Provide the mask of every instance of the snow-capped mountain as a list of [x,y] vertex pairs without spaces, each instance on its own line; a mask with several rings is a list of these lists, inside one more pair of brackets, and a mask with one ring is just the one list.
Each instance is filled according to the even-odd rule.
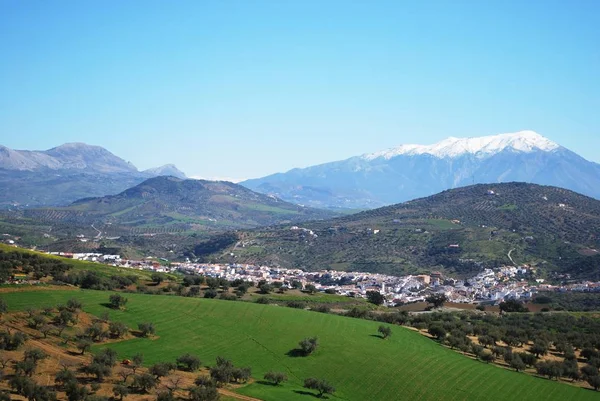
[[286,172],[246,181],[241,184],[254,190],[275,195],[285,200],[317,207],[370,208],[396,203],[434,194],[447,189],[478,183],[492,183],[517,181],[562,187],[600,199],[600,165],[586,160],[569,150],[533,131],[520,132],[473,138],[449,138],[432,145],[405,145],[379,152],[353,157],[349,159]]
[[450,137],[440,142],[433,145],[403,145],[399,147],[380,152],[363,155],[366,160],[373,160],[381,157],[388,160],[394,157],[404,155],[421,155],[428,154],[435,157],[442,158],[449,158],[456,157],[467,154],[475,155],[481,158],[487,157],[505,150],[510,150],[528,153],[538,151],[545,151],[549,152],[560,148],[560,145],[548,139],[533,131],[521,131],[521,132],[482,137],[470,138],[460,138]]

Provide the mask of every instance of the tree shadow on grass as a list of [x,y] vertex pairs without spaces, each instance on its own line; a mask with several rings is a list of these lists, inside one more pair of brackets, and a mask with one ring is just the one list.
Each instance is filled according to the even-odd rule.
[[379,338],[379,339],[383,339],[385,338],[381,335],[377,334],[372,334],[369,336]]
[[272,387],[277,387],[278,385],[272,382],[263,380],[260,380],[258,381],[255,382],[262,385],[274,386]]
[[100,305],[109,309],[113,310],[117,310],[119,309],[115,309],[112,304],[111,304],[107,302],[105,303],[101,303]]
[[303,351],[304,350],[299,349],[292,349],[286,353],[287,356],[294,357],[304,357],[308,355]]
[[302,395],[312,396],[313,397],[319,399],[327,399],[327,397],[323,396],[324,397],[319,397],[318,394],[316,394],[312,392],[300,390],[293,390],[295,394],[296,393]]

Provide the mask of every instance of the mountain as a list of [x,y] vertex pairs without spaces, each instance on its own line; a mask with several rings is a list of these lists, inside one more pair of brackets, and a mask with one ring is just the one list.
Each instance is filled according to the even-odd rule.
[[174,166],[169,165],[141,172],[130,163],[116,156],[104,148],[80,143],[69,143],[44,151],[13,150],[0,145],[0,208],[19,206],[32,206],[65,205],[83,197],[100,196],[118,193],[151,177],[162,175],[186,176]]
[[171,176],[176,177],[182,179],[187,179],[186,174],[181,171],[173,164],[167,164],[162,166],[148,169],[143,171],[144,174],[154,177],[159,176]]
[[600,165],[586,160],[573,152],[532,131],[521,132],[476,138],[450,138],[433,145],[406,145],[380,152],[353,157],[349,159],[271,175],[263,178],[248,180],[240,184],[256,191],[273,195],[288,201],[318,207],[341,208],[374,208],[434,194],[444,190],[479,183],[496,183],[518,181],[563,187],[599,199],[600,195]]
[[299,227],[284,226],[245,231],[238,234],[243,247],[221,249],[208,260],[223,261],[222,255],[234,254],[237,263],[261,263],[314,270],[328,269],[377,272],[399,275],[439,270],[461,277],[472,275],[487,267],[517,264],[529,264],[538,268],[539,277],[591,279],[600,280],[600,201],[561,188],[521,183],[503,183],[471,186],[444,191],[433,196],[329,220],[302,223]]
[[24,217],[29,220],[54,224],[69,224],[75,227],[104,226],[103,230],[113,235],[126,235],[131,233],[152,232],[215,231],[239,228],[249,228],[273,224],[279,224],[331,217],[333,213],[300,206],[282,201],[274,197],[257,193],[239,185],[228,182],[196,180],[185,180],[168,176],[160,176],[145,181],[116,195],[78,200],[68,207],[56,208],[30,209],[24,211]]

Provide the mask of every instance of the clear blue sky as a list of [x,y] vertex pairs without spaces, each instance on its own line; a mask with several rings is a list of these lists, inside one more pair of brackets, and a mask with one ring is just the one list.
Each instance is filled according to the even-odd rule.
[[0,2],[0,144],[19,149],[47,149],[65,142],[83,142],[103,146],[142,169],[173,162],[190,176],[248,178],[376,151],[406,143],[433,143],[449,136],[477,136],[532,129],[598,163],[600,154],[600,1],[505,0],[389,1],[278,0],[206,1],[40,1],[4,0]]

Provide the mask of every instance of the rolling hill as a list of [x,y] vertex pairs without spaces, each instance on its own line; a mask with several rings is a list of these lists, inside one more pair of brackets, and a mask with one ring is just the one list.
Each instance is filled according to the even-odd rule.
[[[495,267],[506,264],[533,264],[544,274],[559,278],[600,279],[600,256],[596,250],[600,248],[600,201],[560,188],[520,183],[478,185],[449,190],[433,196],[330,220],[303,223],[298,230],[291,225],[239,232],[243,247],[225,248],[212,255],[213,260],[222,260],[222,255],[234,252],[236,261],[300,267],[309,270],[329,269],[380,272],[398,275],[439,270],[461,276],[470,275],[486,267]],[[513,262],[507,255],[511,251]]]
[[198,180],[185,180],[174,177],[162,176],[149,179],[116,195],[94,198],[87,198],[79,200],[67,207],[61,208],[28,209],[22,212],[24,220],[53,225],[69,225],[73,228],[93,226],[110,235],[124,235],[129,233],[152,232],[153,228],[163,232],[204,231],[221,231],[238,228],[248,228],[331,217],[333,213],[299,206],[282,201],[274,197],[256,193],[244,187],[228,182],[222,182]]
[[374,208],[435,194],[444,190],[477,183],[526,182],[565,188],[600,199],[600,165],[586,160],[569,150],[533,131],[523,131],[514,133],[474,138],[449,138],[432,145],[403,145],[396,148],[305,168],[292,170],[246,181],[241,184],[253,190],[273,195],[288,201],[315,207],[348,208]]
[[[111,321],[123,322],[131,328],[144,321],[154,322],[157,338],[136,338],[100,346],[114,349],[120,358],[131,358],[134,354],[143,353],[145,366],[158,362],[172,361],[184,353],[197,354],[206,365],[213,366],[218,355],[228,358],[237,366],[250,366],[254,382],[237,389],[238,393],[268,401],[311,399],[317,395],[302,388],[302,380],[308,377],[324,378],[336,387],[336,393],[328,399],[349,401],[432,400],[596,400],[600,397],[596,392],[512,371],[475,361],[447,348],[407,328],[392,325],[392,336],[385,341],[375,334],[380,323],[271,305],[206,299],[134,294],[126,294],[129,301],[125,310],[110,310],[105,305],[111,292],[89,291],[42,291],[1,294],[11,310],[23,310],[61,304],[74,297],[82,302],[85,311],[97,316],[109,311]],[[297,357],[290,353],[301,339],[310,336],[318,336],[320,346],[309,357]],[[285,372],[290,380],[279,386],[270,385],[260,379],[270,370]]]

